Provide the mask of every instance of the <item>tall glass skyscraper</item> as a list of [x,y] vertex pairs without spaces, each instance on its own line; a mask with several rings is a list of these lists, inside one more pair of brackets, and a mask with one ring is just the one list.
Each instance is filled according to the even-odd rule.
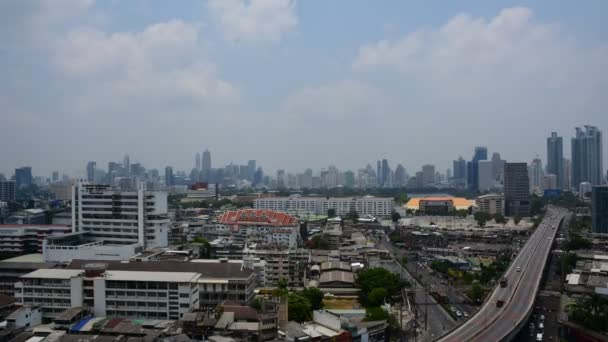
[[478,162],[482,160],[487,160],[487,147],[475,147],[475,151],[472,161],[467,163],[467,182],[469,190],[478,190],[479,175],[479,171]]
[[584,130],[579,127],[575,128],[576,132],[571,141],[572,147],[572,187],[577,190],[581,182],[588,182],[594,185],[598,185],[602,184],[603,170],[603,162],[602,133],[596,126],[585,126]]
[[546,172],[549,174],[554,174],[557,179],[557,187],[562,190],[564,181],[563,151],[563,141],[562,137],[559,137],[556,132],[552,132],[550,137],[547,138],[547,163]]

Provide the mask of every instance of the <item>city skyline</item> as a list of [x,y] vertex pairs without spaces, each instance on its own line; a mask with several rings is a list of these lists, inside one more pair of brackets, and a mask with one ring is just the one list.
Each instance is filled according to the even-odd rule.
[[[5,74],[0,83],[0,105],[4,131],[0,138],[3,174],[25,164],[46,175],[60,168],[72,173],[89,159],[104,163],[127,151],[135,161],[160,169],[167,165],[186,170],[193,166],[192,155],[206,146],[216,153],[219,165],[254,158],[267,170],[317,168],[333,164],[341,168],[356,169],[362,162],[385,158],[414,170],[429,162],[444,171],[456,157],[480,144],[500,153],[505,160],[526,161],[544,153],[544,140],[552,130],[568,140],[575,126],[589,124],[607,130],[607,42],[608,33],[602,16],[608,4],[595,0],[582,7],[569,2],[540,1],[523,8],[514,3],[471,2],[448,4],[413,4],[394,1],[380,7],[364,2],[336,3],[272,0],[264,7],[245,1],[182,1],[178,7],[158,3],[104,2],[88,0],[67,0],[53,6],[46,2],[6,1],[0,4],[2,54],[0,58]],[[335,17],[339,17],[342,29],[335,30]],[[564,155],[570,155],[568,143],[564,145]]]

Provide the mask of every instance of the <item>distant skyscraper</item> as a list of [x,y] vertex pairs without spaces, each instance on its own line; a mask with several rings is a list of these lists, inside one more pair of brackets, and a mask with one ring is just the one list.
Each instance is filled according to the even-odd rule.
[[258,167],[255,173],[254,178],[253,185],[256,186],[263,183],[264,176],[263,171],[261,167]]
[[566,191],[571,191],[572,187],[571,185],[572,177],[572,167],[571,160],[564,157],[563,162],[563,185],[562,189]]
[[446,180],[450,181],[449,180],[451,177],[452,179],[451,171],[452,170],[448,168],[447,170],[446,168]]
[[453,161],[453,176],[454,180],[466,180],[467,176],[466,174],[467,172],[467,164],[465,160],[460,155],[459,159]]
[[591,202],[592,206],[592,224],[593,232],[597,233],[601,233],[608,234],[608,186],[594,186],[592,189],[592,198]]
[[211,158],[211,154],[209,150],[207,148],[203,153],[202,157],[201,168],[203,171],[207,170],[207,171],[211,169],[212,167]]
[[128,154],[125,154],[124,158],[123,159],[123,166],[124,170],[127,175],[131,172],[130,162],[130,158]]
[[477,188],[480,192],[484,192],[489,190],[495,186],[496,176],[494,172],[494,162],[491,160],[482,160],[478,162],[478,184]]
[[402,186],[406,184],[406,171],[402,164],[398,164],[395,170],[395,177],[394,182],[395,180],[395,185],[400,186]]
[[435,182],[435,166],[433,165],[427,164],[422,166],[422,180],[423,186],[429,186],[434,184]]
[[505,163],[504,172],[504,189],[506,208],[506,214],[509,216],[518,216],[522,217],[530,215],[530,185],[528,177],[528,167],[526,163]]
[[530,188],[533,193],[540,194],[542,191],[542,182],[544,174],[543,171],[542,162],[540,158],[534,158],[529,167],[529,174]]
[[390,172],[390,168],[387,159],[382,159],[382,181],[381,185],[383,185],[384,186],[387,182],[389,178]]
[[86,168],[87,174],[87,181],[93,184],[95,177],[96,161],[89,161],[87,164]]
[[256,171],[256,160],[249,160],[247,165],[248,171],[248,180],[252,182],[253,182],[255,173]]
[[277,170],[277,187],[284,187],[287,185],[286,178],[285,170],[284,170],[280,169],[282,170]]
[[482,160],[487,160],[487,147],[475,147],[474,155],[471,162],[467,163],[467,180],[468,188],[475,191],[478,190],[478,162]]
[[195,156],[195,168],[197,171],[201,171],[201,154],[197,152]]
[[501,159],[500,153],[496,152],[494,152],[491,159],[492,163],[492,176],[494,180],[502,181],[503,175],[505,160]]
[[547,138],[547,166],[546,170],[548,174],[555,174],[557,181],[557,188],[562,190],[564,181],[563,154],[563,141],[562,137],[559,137],[556,132],[552,132],[550,137]]
[[376,178],[377,176],[377,184],[380,186],[382,186],[382,163],[379,159],[377,162]]
[[4,202],[13,201],[16,199],[16,185],[15,181],[9,180],[0,180],[0,201]]
[[167,166],[165,169],[165,185],[167,186],[171,186],[175,185],[174,183],[174,179],[173,170],[171,166]]
[[597,127],[591,126],[585,126],[584,132],[580,127],[576,127],[576,135],[571,139],[572,149],[572,187],[577,188],[581,182],[588,182],[594,185],[598,185],[602,183],[603,167],[603,160],[602,133]]
[[33,179],[31,169],[31,167],[20,167],[22,168],[17,168],[15,171],[15,180],[17,189],[18,189],[32,185]]
[[53,171],[52,174],[52,182],[58,182],[59,180],[59,172],[57,171]]

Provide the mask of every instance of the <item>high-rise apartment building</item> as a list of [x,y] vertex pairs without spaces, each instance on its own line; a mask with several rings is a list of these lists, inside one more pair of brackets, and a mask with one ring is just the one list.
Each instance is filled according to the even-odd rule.
[[209,150],[207,149],[203,152],[202,156],[201,165],[201,170],[204,172],[208,172],[210,171],[212,167],[211,158],[211,154]]
[[167,186],[171,186],[175,185],[174,178],[173,170],[171,166],[166,166],[165,171],[165,185]]
[[167,246],[168,240],[169,222],[167,200],[167,192],[161,191],[147,191],[144,183],[137,184],[137,191],[124,191],[114,190],[106,185],[94,185],[83,182],[74,183],[72,194],[72,228],[74,232],[88,232],[94,241],[105,241],[115,244],[138,244],[145,248]]
[[503,177],[504,168],[505,160],[501,159],[500,153],[496,152],[492,155],[491,163],[492,161],[492,171],[493,177],[495,181],[502,181]]
[[19,189],[23,187],[27,187],[32,185],[33,180],[31,167],[20,167],[22,168],[17,168],[15,171],[15,176],[16,188]]
[[247,179],[252,182],[253,182],[256,169],[256,160],[249,160],[247,166],[248,171],[248,175]]
[[96,162],[94,161],[89,161],[87,164],[86,168],[87,176],[87,181],[92,182],[94,182],[95,178]]
[[481,192],[487,191],[494,187],[496,180],[494,170],[494,164],[492,160],[482,160],[478,162],[478,182],[477,189]]
[[422,178],[423,186],[429,186],[434,184],[435,182],[435,166],[433,165],[427,164],[422,166]]
[[456,180],[466,180],[467,176],[466,174],[467,170],[467,164],[465,160],[460,155],[459,159],[453,161],[453,178]]
[[528,167],[526,163],[505,163],[504,172],[504,188],[506,215],[511,216],[518,216],[522,217],[530,215],[530,185],[528,175]]
[[530,184],[530,188],[531,192],[538,194],[542,193],[542,182],[544,174],[542,164],[541,158],[536,158],[532,160],[532,161],[528,169]]
[[478,176],[479,178],[478,169],[478,162],[482,160],[487,160],[487,147],[478,147],[475,147],[474,155],[471,161],[467,163],[467,180],[468,188],[474,191],[478,190]]
[[4,202],[13,201],[16,199],[16,185],[15,181],[9,180],[3,180],[1,181],[0,182],[0,201]]
[[593,232],[597,233],[601,233],[608,234],[608,186],[594,186],[592,189],[592,224]]
[[195,169],[198,171],[202,170],[201,169],[201,154],[197,152],[195,156]]
[[572,147],[572,187],[577,188],[581,182],[588,182],[594,185],[599,185],[602,183],[603,167],[603,160],[602,133],[596,126],[585,126],[584,130],[579,127],[575,128],[576,132],[571,141]]
[[556,132],[552,132],[550,137],[547,138],[547,165],[546,172],[549,174],[555,174],[557,181],[557,188],[562,190],[564,181],[563,152],[563,141],[562,137],[558,136]]
[[570,159],[564,158],[563,161],[563,184],[562,189],[565,191],[571,191],[572,187],[572,164]]
[[390,174],[390,168],[387,159],[382,159],[382,181],[381,185],[384,186],[387,182],[389,180]]

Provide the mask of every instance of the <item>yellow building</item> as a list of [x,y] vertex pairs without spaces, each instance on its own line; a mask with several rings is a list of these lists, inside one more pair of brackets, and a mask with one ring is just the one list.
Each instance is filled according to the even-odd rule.
[[445,212],[461,210],[468,210],[475,204],[475,200],[470,200],[463,198],[447,196],[427,196],[429,197],[411,198],[404,206],[405,210],[428,212]]

